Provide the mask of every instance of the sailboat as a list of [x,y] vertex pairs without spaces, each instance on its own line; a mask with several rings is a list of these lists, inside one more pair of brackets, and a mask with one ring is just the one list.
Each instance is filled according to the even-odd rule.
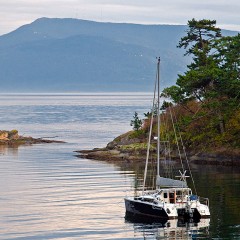
[[[154,93],[150,125],[145,167],[142,191],[138,194],[134,196],[128,196],[124,198],[126,211],[126,216],[147,218],[154,221],[158,220],[179,219],[177,218],[191,219],[210,218],[209,202],[208,198],[202,198],[197,195],[195,186],[190,167],[187,159],[189,175],[187,176],[187,170],[185,169],[181,159],[181,168],[177,177],[171,178],[160,176],[160,153],[162,149],[161,144],[160,133],[161,118],[160,117],[160,58],[157,59],[157,70]],[[149,155],[151,142],[153,138],[152,135],[154,109],[157,104],[157,137],[153,137],[157,140],[157,158],[155,184],[155,189],[151,190],[147,190],[146,186],[146,182],[148,169]],[[188,177],[191,177],[195,192],[193,195],[192,188],[188,187],[187,180]],[[183,146],[184,154],[187,160],[185,149]],[[157,97],[155,96],[157,91]],[[181,155],[180,151],[178,155]],[[177,144],[179,150],[179,145]]]

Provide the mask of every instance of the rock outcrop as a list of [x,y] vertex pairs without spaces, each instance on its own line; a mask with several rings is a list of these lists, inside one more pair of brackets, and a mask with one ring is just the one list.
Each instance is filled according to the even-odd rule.
[[[109,142],[105,148],[96,148],[92,150],[85,150],[77,151],[77,157],[106,161],[110,162],[123,161],[131,162],[132,161],[145,161],[146,157],[147,146],[146,142],[147,142],[146,136],[144,137],[136,137],[133,131],[130,131],[114,139],[113,141]],[[212,152],[208,152],[202,151],[194,152],[193,150],[188,152],[188,159],[192,162],[196,164],[222,165],[231,166],[240,166],[240,150],[218,149],[212,149]],[[152,158],[156,158],[156,143],[151,145],[150,152]],[[172,159],[178,160],[177,155],[178,155],[176,150],[172,150]]]
[[40,138],[36,138],[21,136],[19,135],[17,130],[5,131],[7,130],[0,130],[0,145],[10,145],[8,146],[15,145],[13,146],[20,145],[28,145],[42,143],[63,143],[63,141],[52,140]]

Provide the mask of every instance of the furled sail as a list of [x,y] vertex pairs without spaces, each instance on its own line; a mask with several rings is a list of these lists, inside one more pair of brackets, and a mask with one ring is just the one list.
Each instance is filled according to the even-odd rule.
[[156,182],[156,186],[167,187],[185,187],[183,188],[187,187],[187,183],[184,181],[178,180],[167,178],[162,177],[158,176],[157,177]]

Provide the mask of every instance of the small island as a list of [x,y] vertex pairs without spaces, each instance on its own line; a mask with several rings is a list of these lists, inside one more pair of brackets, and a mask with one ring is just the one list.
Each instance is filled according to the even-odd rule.
[[[154,116],[154,122],[156,123],[156,111],[161,111],[161,123],[166,123],[161,126],[159,131],[161,136],[160,139],[171,144],[171,152],[174,158],[177,148],[177,141],[182,141],[190,161],[203,164],[216,164],[223,165],[240,166],[240,73],[240,34],[231,37],[222,36],[221,29],[216,27],[216,21],[204,19],[198,21],[194,19],[188,21],[188,29],[185,36],[181,38],[177,47],[185,49],[185,56],[192,56],[192,62],[186,66],[186,72],[179,74],[175,85],[166,88],[161,91],[161,96],[164,100],[160,106],[147,113],[144,113],[145,119],[139,119],[137,113],[134,114],[132,122],[133,130],[118,137],[108,144],[105,148],[79,151],[81,157],[108,161],[115,160],[133,161],[145,159],[149,125],[151,117]],[[150,150],[154,157],[156,150],[156,143],[153,142]],[[153,127],[153,133],[158,137],[156,124]],[[174,139],[168,140],[176,134],[176,128],[180,134]],[[168,127],[174,122],[175,127]],[[165,131],[169,135],[163,135]]]
[[40,138],[35,138],[28,136],[22,136],[18,134],[18,130],[13,130],[9,131],[5,130],[0,130],[0,145],[11,146],[9,147],[13,146],[28,145],[44,143],[65,143],[62,141],[52,140]]

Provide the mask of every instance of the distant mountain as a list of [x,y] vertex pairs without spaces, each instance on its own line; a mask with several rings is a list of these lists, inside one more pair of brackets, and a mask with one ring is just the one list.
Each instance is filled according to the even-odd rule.
[[[103,23],[74,19],[57,19],[41,18],[28,25],[25,25],[10,33],[0,37],[0,92],[67,92],[72,91],[76,92],[87,91],[152,91],[155,74],[155,65],[157,56],[161,56],[161,76],[164,87],[171,85],[176,81],[177,74],[184,72],[188,59],[183,57],[183,51],[175,47],[183,34],[187,26],[157,25],[121,24],[117,23]],[[234,35],[234,32],[229,31],[224,34],[230,35]]]

